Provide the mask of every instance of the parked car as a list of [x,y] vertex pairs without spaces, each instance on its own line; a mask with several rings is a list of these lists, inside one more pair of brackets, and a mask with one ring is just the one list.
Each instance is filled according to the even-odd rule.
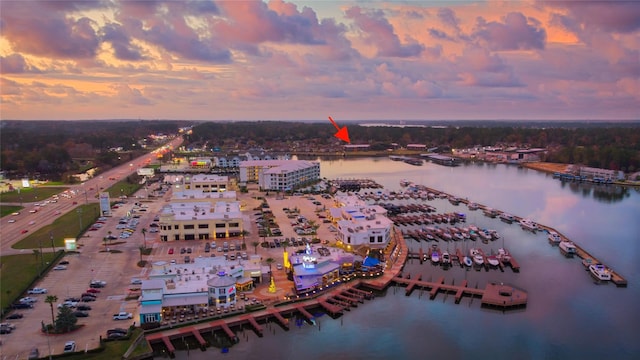
[[91,306],[84,304],[79,304],[76,308],[77,310],[82,311],[88,311],[92,309]]
[[28,309],[33,308],[33,304],[31,303],[15,303],[10,306],[14,309]]
[[30,350],[28,358],[30,360],[35,359],[39,359],[40,357],[38,348],[35,348],[35,347]]
[[88,317],[89,315],[90,314],[86,311],[73,311],[75,312],[71,313],[77,317]]
[[68,265],[69,263],[69,261],[65,260],[64,260],[60,262],[59,261],[59,265]]
[[82,293],[81,296],[82,298],[87,297],[93,297],[94,299],[97,298],[97,295],[93,293]]
[[114,328],[107,330],[107,335],[114,333],[117,333],[128,334],[128,330],[123,328]]
[[81,299],[82,302],[91,302],[96,301],[96,298],[92,296],[83,296]]
[[96,280],[94,280],[90,282],[90,287],[93,288],[100,288],[105,287],[107,283],[104,281]]
[[174,248],[169,248],[168,253],[169,254],[173,254],[174,252]]
[[47,293],[47,289],[43,288],[33,288],[29,290],[28,289],[28,294],[45,294]]
[[63,265],[58,265],[54,267],[53,270],[66,270],[67,268],[67,266]]
[[91,293],[95,294],[96,293],[100,293],[101,291],[97,289],[93,288],[90,288],[86,290],[86,293]]
[[30,297],[24,297],[19,300],[20,303],[34,303],[38,300],[36,298]]
[[123,320],[132,319],[132,313],[122,312],[118,313],[113,315],[113,320]]
[[128,335],[124,333],[116,332],[114,332],[107,335],[107,338],[111,340],[118,340],[126,338]]
[[65,301],[57,306],[58,308],[67,307],[71,308],[75,308],[78,306],[78,302],[70,301]]
[[15,312],[6,317],[7,320],[12,320],[19,319],[23,318],[23,314]]
[[138,278],[132,278],[131,281],[131,285],[140,285],[142,284],[142,280]]
[[63,351],[64,353],[68,353],[75,352],[76,348],[76,344],[75,341],[67,341],[65,344]]

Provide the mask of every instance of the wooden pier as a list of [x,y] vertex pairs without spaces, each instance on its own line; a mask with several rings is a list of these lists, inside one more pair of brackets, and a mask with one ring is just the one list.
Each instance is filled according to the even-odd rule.
[[[444,283],[444,277],[440,277],[436,282],[430,282],[408,279],[401,277],[396,277],[392,280],[399,284],[406,285],[407,289],[418,287],[425,289],[429,289],[430,299],[434,300],[438,293],[442,292],[455,294],[455,304],[459,303],[463,296],[480,297],[482,305],[503,309],[504,310],[526,306],[528,295],[524,290],[518,289],[512,286],[500,283],[488,283],[484,289],[473,288],[467,287],[468,283],[465,279],[461,285],[447,284]],[[409,290],[405,294],[410,295]]]

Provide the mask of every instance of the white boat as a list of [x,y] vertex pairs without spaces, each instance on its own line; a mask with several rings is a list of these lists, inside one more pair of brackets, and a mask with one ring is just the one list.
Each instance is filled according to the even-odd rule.
[[494,255],[491,255],[487,257],[487,262],[488,262],[490,266],[494,267],[498,267],[499,266],[499,262],[498,258]]
[[483,265],[484,263],[484,259],[483,257],[477,249],[473,248],[469,249],[471,257],[472,258],[474,263],[478,265]]
[[464,256],[463,261],[464,265],[468,267],[471,267],[473,263],[470,257],[466,256]]
[[593,264],[588,267],[590,268],[589,269],[591,274],[596,280],[601,281],[607,281],[611,280],[611,271],[605,266],[601,264]]
[[511,224],[514,220],[515,222],[515,217],[512,215],[504,212],[499,215],[500,220],[509,224]]
[[479,209],[479,205],[478,204],[474,202],[469,202],[467,206],[469,210],[474,211]]
[[412,182],[406,179],[402,179],[401,181],[400,179],[400,184],[401,186],[406,187],[410,185],[411,183]]
[[549,241],[552,245],[556,245],[560,243],[562,239],[558,233],[554,231],[549,231],[548,239]]
[[538,230],[538,225],[533,221],[529,219],[523,219],[521,220],[520,221],[520,225],[522,228],[522,229],[534,232],[537,230]]
[[510,260],[510,254],[503,248],[499,248],[497,257],[500,261],[505,262],[511,261]]
[[561,253],[565,256],[568,257],[572,257],[577,253],[577,249],[574,243],[570,241],[561,241],[559,244],[559,248]]
[[442,264],[445,265],[449,265],[451,262],[450,256],[448,252],[444,251],[442,255]]
[[440,256],[438,252],[434,250],[431,254],[431,261],[435,264],[439,263],[440,261]]

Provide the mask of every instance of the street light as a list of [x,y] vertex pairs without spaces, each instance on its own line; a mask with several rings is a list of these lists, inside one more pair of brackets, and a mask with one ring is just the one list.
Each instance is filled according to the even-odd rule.
[[55,254],[55,249],[53,236],[53,232],[51,230],[49,234],[50,236],[50,238],[52,250],[53,254]]
[[81,232],[83,228],[82,221],[82,208],[78,208],[77,211],[79,219],[80,230]]

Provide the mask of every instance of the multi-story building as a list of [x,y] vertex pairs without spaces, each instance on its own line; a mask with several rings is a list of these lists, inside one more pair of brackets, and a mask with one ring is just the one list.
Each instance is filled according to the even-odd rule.
[[340,269],[345,269],[352,270],[356,257],[361,261],[363,260],[352,253],[341,250],[322,247],[314,249],[308,244],[304,253],[294,253],[290,255],[288,263],[289,263],[296,292],[301,293],[319,289],[330,285],[334,282],[340,279]]
[[244,230],[243,223],[243,218],[240,207],[240,203],[236,201],[219,201],[214,203],[207,201],[187,201],[183,202],[177,201],[168,204],[163,207],[159,216],[160,239],[163,241],[182,240],[203,240],[225,238],[237,236],[241,236]]
[[377,249],[382,249],[386,247],[390,240],[393,223],[386,215],[387,211],[379,205],[368,205],[359,199],[353,196],[337,196],[335,200],[338,208],[330,211],[333,220],[337,225],[337,239],[347,248],[366,246]]
[[221,201],[228,202],[232,202],[237,200],[237,194],[235,191],[213,192],[203,192],[202,189],[190,189],[192,190],[173,191],[172,194],[171,202],[180,202],[184,203],[193,202],[203,202],[205,201],[214,204]]
[[182,322],[181,317],[194,317],[216,308],[226,308],[234,306],[238,300],[237,291],[252,290],[254,281],[260,281],[262,274],[262,268],[259,256],[252,256],[250,260],[236,261],[228,261],[221,257],[195,258],[193,263],[177,264],[172,264],[165,261],[160,261],[153,263],[148,280],[142,280],[140,303],[140,323],[161,322],[171,323],[171,321]]
[[261,189],[266,190],[273,190],[288,191],[304,185],[312,183],[320,178],[320,163],[315,161],[293,160],[255,160],[251,161],[243,161],[240,165],[240,182],[257,182]]
[[200,190],[205,193],[212,192],[221,192],[226,191],[229,187],[229,179],[227,176],[223,176],[208,174],[199,174],[191,175],[189,174],[184,176],[184,180],[183,185],[184,189]]

